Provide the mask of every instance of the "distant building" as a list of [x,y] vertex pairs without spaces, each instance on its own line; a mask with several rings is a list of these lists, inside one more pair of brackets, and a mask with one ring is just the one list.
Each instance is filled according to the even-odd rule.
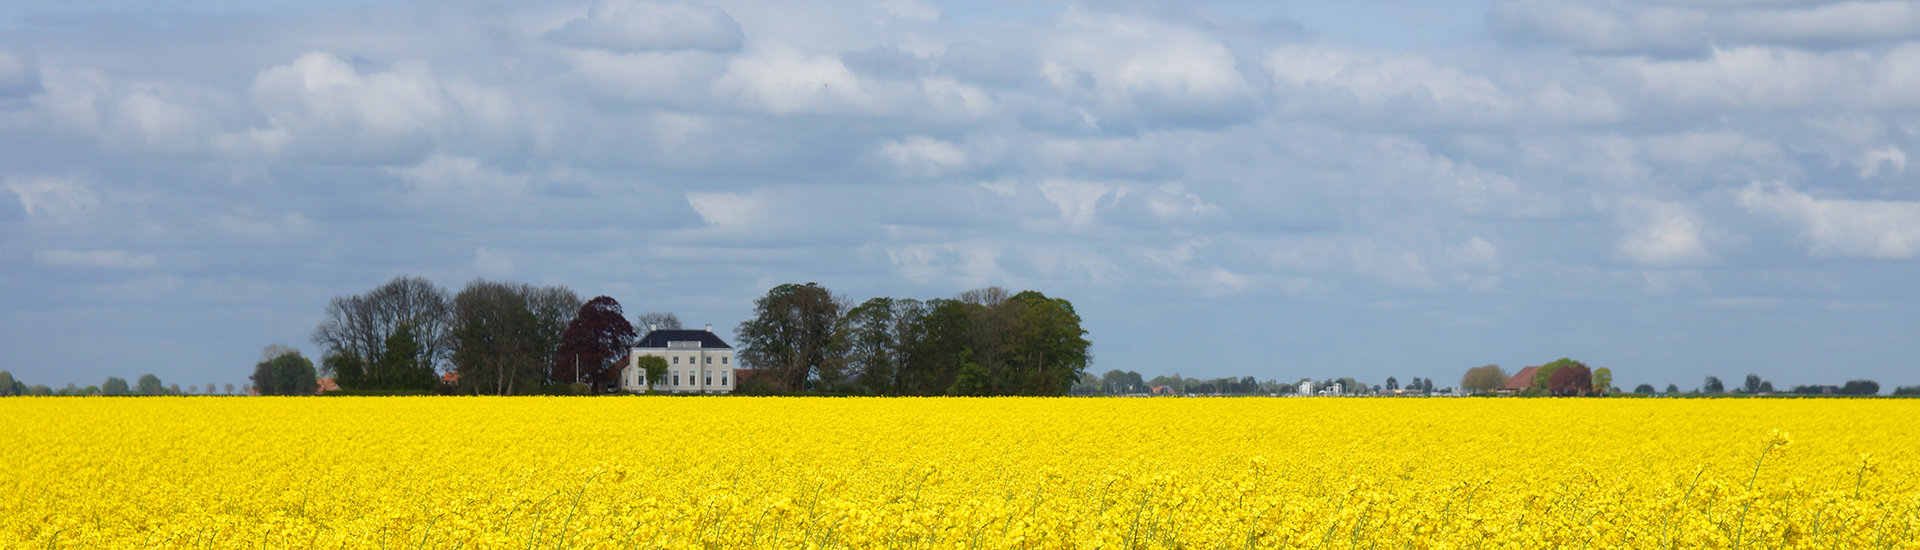
[[317,386],[315,391],[315,395],[322,395],[329,391],[336,391],[340,389],[335,378],[329,377],[317,379]]
[[1522,392],[1531,387],[1539,371],[1540,366],[1530,366],[1522,369],[1507,379],[1506,383],[1494,390],[1494,393],[1504,395],[1512,395]]
[[[737,385],[733,349],[712,332],[712,325],[707,325],[706,330],[651,330],[631,349],[627,366],[622,369],[619,386],[621,390],[633,392],[658,391],[677,393],[731,393]],[[667,373],[657,386],[647,380],[643,369],[638,366],[638,359],[645,356],[658,356],[667,360]]]

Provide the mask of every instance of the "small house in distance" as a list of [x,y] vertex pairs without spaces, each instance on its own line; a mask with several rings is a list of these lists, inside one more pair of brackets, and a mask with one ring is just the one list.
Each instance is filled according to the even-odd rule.
[[1514,395],[1524,391],[1532,386],[1533,381],[1539,370],[1540,366],[1527,366],[1509,377],[1505,383],[1493,392],[1500,395]]
[[[627,366],[622,369],[619,386],[621,390],[632,392],[659,391],[677,393],[731,393],[737,384],[734,368],[734,353],[731,347],[714,334],[710,323],[705,330],[681,330],[677,329],[651,330],[631,349]],[[663,380],[656,385],[647,380],[644,370],[638,366],[638,359],[644,356],[656,356],[665,358],[668,368]]]

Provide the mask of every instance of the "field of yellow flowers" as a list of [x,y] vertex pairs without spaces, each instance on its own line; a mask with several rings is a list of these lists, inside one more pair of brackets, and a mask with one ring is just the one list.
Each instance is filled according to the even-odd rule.
[[551,398],[175,398],[0,398],[0,547],[75,548],[1198,548],[1920,548],[1920,400],[1296,399],[860,399],[689,397]]

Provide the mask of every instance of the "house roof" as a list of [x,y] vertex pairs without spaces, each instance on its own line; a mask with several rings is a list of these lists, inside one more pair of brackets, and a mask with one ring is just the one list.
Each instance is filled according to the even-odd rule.
[[339,389],[335,378],[329,377],[324,378],[319,378],[317,381],[316,394],[320,394],[329,391],[334,391]]
[[634,347],[639,348],[668,348],[668,342],[681,341],[696,341],[701,342],[701,348],[714,348],[731,349],[731,347],[710,331],[698,330],[660,329],[652,331],[646,334]]
[[1530,366],[1522,369],[1507,379],[1506,383],[1498,389],[1503,390],[1522,391],[1530,387],[1539,370],[1540,366]]

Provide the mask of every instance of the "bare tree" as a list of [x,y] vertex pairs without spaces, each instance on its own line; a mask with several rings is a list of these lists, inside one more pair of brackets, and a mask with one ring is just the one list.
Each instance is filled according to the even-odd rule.
[[675,314],[671,312],[648,312],[637,315],[633,326],[637,333],[642,337],[653,330],[677,330],[682,329],[682,324]]
[[[451,300],[446,292],[424,278],[416,276],[400,276],[363,295],[334,297],[327,306],[325,318],[312,335],[312,341],[323,348],[322,357],[345,355],[358,364],[374,368],[383,356],[387,339],[403,325],[409,326],[422,348],[423,358],[438,369],[450,358],[447,335],[451,322]],[[323,374],[334,374],[328,362],[322,361]]]
[[534,391],[549,381],[549,375],[564,331],[582,305],[577,295],[565,287],[535,287],[527,284],[474,280],[453,298],[453,321],[448,335],[451,363],[461,375],[462,384],[477,392],[504,395]]

